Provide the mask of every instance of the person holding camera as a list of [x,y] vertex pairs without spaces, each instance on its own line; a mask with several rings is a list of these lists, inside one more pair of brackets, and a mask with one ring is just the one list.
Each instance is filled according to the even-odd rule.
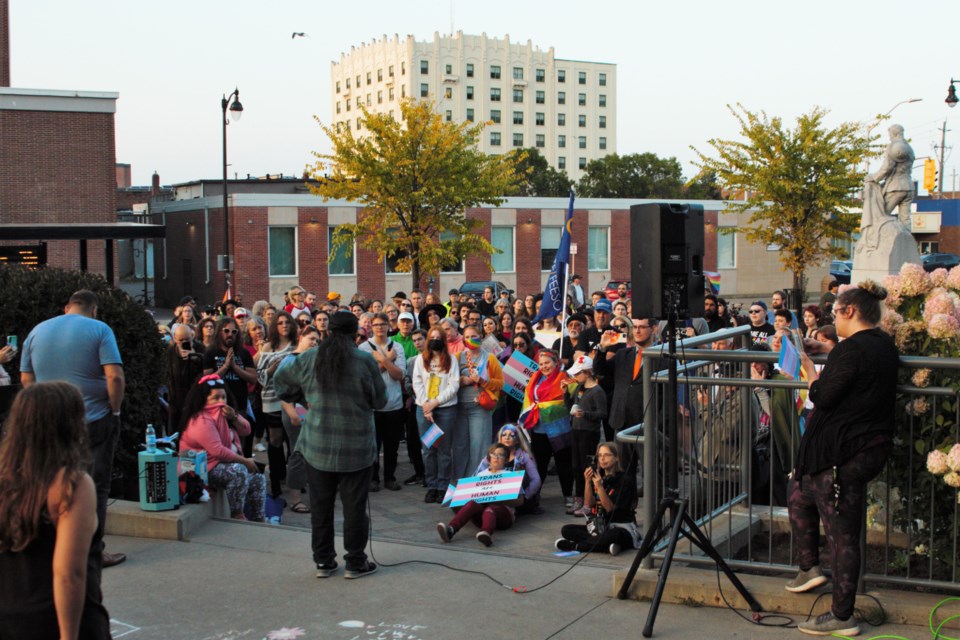
[[189,325],[181,324],[173,331],[173,339],[167,347],[166,356],[167,360],[168,420],[166,435],[179,434],[182,418],[182,411],[186,398],[194,383],[203,373],[203,361],[202,344],[196,342],[194,330]]
[[635,512],[632,507],[636,497],[635,483],[628,481],[620,463],[617,447],[612,443],[604,442],[597,447],[596,456],[583,473],[585,481],[584,507],[591,510],[586,525],[564,525],[561,530],[561,536],[554,544],[559,551],[574,551],[591,552],[597,550],[606,550],[612,555],[618,555],[623,548],[639,548],[642,538],[635,521]]

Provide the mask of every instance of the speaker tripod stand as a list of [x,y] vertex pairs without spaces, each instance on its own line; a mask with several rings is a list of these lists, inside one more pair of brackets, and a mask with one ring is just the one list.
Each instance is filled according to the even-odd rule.
[[[667,474],[667,486],[653,521],[647,525],[647,534],[616,597],[621,600],[626,599],[631,584],[641,563],[664,538],[668,538],[668,545],[642,634],[647,638],[651,637],[662,597],[668,577],[679,536],[684,536],[711,558],[724,573],[755,613],[763,609],[730,568],[696,522],[688,512],[688,500],[680,497],[678,464],[679,454],[677,420],[678,411],[676,342],[677,308],[675,301],[671,306],[667,323],[669,339],[668,354],[668,375],[666,411],[667,446],[671,448],[666,454]],[[664,526],[669,512],[669,527]]]

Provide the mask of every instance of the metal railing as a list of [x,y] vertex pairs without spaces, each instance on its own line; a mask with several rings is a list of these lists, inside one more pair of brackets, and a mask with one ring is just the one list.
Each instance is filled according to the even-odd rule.
[[[679,486],[671,488],[688,501],[691,513],[731,567],[780,573],[795,570],[795,545],[787,514],[785,495],[786,480],[773,461],[783,457],[784,474],[792,468],[803,424],[795,398],[807,389],[807,382],[784,379],[754,380],[749,375],[750,362],[777,363],[779,354],[748,350],[750,343],[749,327],[738,327],[678,341],[678,447],[670,447],[663,428],[664,408],[675,406],[665,395],[667,345],[646,348],[643,361],[644,422],[618,433],[618,441],[643,448],[644,523],[651,522],[666,489],[665,456],[679,455]],[[922,471],[909,473],[904,487],[892,488],[890,464],[871,484],[863,538],[865,570],[862,579],[960,592],[957,566],[960,511],[956,490],[933,478],[920,463]],[[921,415],[903,412],[896,416],[896,447],[909,447],[907,468],[913,469],[928,449],[940,443],[927,442],[922,452],[916,443],[924,420],[938,420],[937,416],[953,415],[953,436],[960,442],[960,398],[955,388],[898,385],[898,393],[924,400],[928,409]],[[960,370],[960,358],[902,357],[902,369]],[[676,556],[686,562],[713,564],[687,540],[677,546]],[[954,507],[952,517],[937,513],[934,496],[952,492]],[[731,338],[737,350],[711,350],[711,343]],[[952,531],[950,540],[934,539],[935,529]],[[815,364],[825,364],[827,356],[811,356]],[[768,424],[760,425],[763,412],[772,417]],[[652,568],[653,557],[647,556],[643,567]],[[948,550],[935,559],[934,547]],[[929,491],[929,505],[919,504]],[[759,437],[768,428],[767,444]],[[930,532],[919,539],[918,530]],[[916,552],[926,546],[927,556]]]

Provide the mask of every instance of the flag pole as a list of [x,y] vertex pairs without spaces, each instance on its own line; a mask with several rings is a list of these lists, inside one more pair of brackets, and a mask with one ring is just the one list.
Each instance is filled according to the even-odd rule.
[[565,263],[564,268],[564,283],[562,289],[562,298],[563,302],[561,319],[560,332],[561,336],[559,354],[558,356],[561,363],[563,362],[564,344],[563,340],[568,310],[568,307],[566,299],[567,295],[566,293],[569,280],[569,263]]

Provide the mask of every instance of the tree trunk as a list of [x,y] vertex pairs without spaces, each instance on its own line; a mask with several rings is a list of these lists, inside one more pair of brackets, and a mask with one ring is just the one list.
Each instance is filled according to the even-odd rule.
[[805,297],[804,282],[804,271],[794,271],[793,276],[793,280],[794,300],[789,301],[795,305],[794,312],[799,315],[803,306]]
[[419,262],[415,258],[411,266],[412,282],[412,289],[420,288],[420,281],[421,275]]

